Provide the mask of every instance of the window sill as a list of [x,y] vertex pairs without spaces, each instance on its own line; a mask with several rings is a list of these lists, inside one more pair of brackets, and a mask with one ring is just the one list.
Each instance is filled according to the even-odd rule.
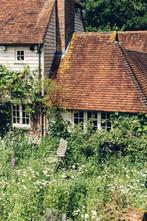
[[14,65],[27,65],[27,63],[23,62],[15,62]]
[[12,127],[15,128],[19,129],[30,130],[31,128],[31,126],[29,125],[23,125],[17,124],[13,124]]

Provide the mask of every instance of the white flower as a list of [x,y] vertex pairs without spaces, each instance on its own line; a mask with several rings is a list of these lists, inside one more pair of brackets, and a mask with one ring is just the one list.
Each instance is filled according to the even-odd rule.
[[87,214],[85,214],[85,219],[88,219],[89,217],[89,215]]
[[92,216],[97,216],[97,213],[94,209],[92,212],[91,210]]
[[72,165],[72,169],[75,169],[77,167],[74,165]]

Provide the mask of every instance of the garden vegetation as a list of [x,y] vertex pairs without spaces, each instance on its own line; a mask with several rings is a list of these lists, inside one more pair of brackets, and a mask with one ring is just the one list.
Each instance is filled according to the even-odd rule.
[[[4,137],[0,139],[0,221],[49,221],[53,215],[59,220],[66,217],[69,220],[81,221],[83,220],[94,221],[127,220],[129,211],[135,210],[144,212],[147,208],[147,165],[146,161],[147,157],[147,134],[146,115],[141,115],[131,116],[115,114],[112,116],[113,126],[113,130],[109,132],[105,130],[94,132],[90,128],[84,133],[79,126],[69,133],[67,129],[68,125],[59,118],[55,122],[50,125],[50,134],[38,145],[33,143],[24,132],[16,131],[10,132]],[[68,141],[68,146],[66,156],[63,163],[59,161],[53,161],[61,137]]]
[[[28,106],[28,111],[36,110],[39,106],[39,114],[42,110],[44,114],[52,109],[57,111],[56,105],[62,103],[62,98],[58,97],[60,86],[54,84],[50,81],[46,81],[47,86],[46,97],[42,100],[40,83],[36,78],[36,73],[31,73],[27,66],[20,74],[9,70],[6,67],[0,66],[0,221],[51,221],[51,217],[56,217],[57,220],[82,221],[111,221],[128,220],[129,212],[136,211],[142,214],[147,210],[147,115],[139,115],[113,114],[112,119],[113,129],[109,132],[103,130],[95,132],[92,131],[90,125],[86,132],[83,132],[80,127],[68,132],[68,123],[63,121],[60,115],[56,115],[55,122],[50,124],[50,134],[44,139],[42,139],[40,144],[35,144],[31,138],[23,131],[12,130],[11,125],[11,116],[10,112],[12,103],[22,103],[25,101]],[[82,2],[85,9],[85,18],[86,30],[91,31],[130,30],[137,30],[141,29],[146,30],[147,26],[147,15],[146,10],[147,4],[145,0],[102,1],[96,0],[83,0]],[[68,146],[65,158],[63,162],[53,160],[55,157],[55,153],[59,145],[60,138],[65,138],[68,142]]]

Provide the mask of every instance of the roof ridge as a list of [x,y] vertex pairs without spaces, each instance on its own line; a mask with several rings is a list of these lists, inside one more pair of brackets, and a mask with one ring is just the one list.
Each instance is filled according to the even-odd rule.
[[127,51],[128,51],[136,53],[147,54],[147,52],[137,50],[126,48],[124,49]]
[[141,95],[144,103],[145,103],[146,106],[147,104],[147,98],[143,90],[141,85],[138,81],[135,73],[128,60],[127,57],[125,50],[122,50],[124,49],[120,46],[119,42],[115,41],[115,47],[118,53],[121,57],[123,59],[124,63],[127,68],[129,73],[130,73],[132,79],[138,91]]
[[120,31],[116,32],[119,34],[120,33],[126,34],[131,33],[143,33],[147,32],[147,30],[136,30],[132,31]]

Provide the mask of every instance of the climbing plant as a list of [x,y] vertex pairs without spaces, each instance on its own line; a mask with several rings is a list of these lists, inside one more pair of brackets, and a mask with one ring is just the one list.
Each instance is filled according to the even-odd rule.
[[24,99],[26,103],[32,103],[36,100],[36,96],[38,97],[39,92],[40,94],[40,84],[38,80],[38,78],[36,78],[36,72],[31,72],[28,66],[24,67],[24,68],[22,71],[18,72],[10,70],[6,67],[4,66],[0,66],[0,104],[3,104],[8,102],[15,103],[20,103],[24,101]]
[[39,81],[37,77],[36,78],[37,74],[38,73],[30,71],[29,67],[27,65],[22,71],[18,72],[10,70],[6,67],[1,65],[0,68],[0,136],[1,136],[7,132],[11,126],[11,104],[15,103],[16,104],[20,104],[25,103],[27,106],[28,111],[32,111],[34,109],[31,107],[41,102],[40,95],[39,97],[41,87]]
[[[0,122],[1,124],[0,131],[4,129],[1,128],[7,127],[8,123],[6,119],[8,117],[10,120],[10,104],[25,104],[27,108],[27,111],[32,114],[36,117],[39,114],[47,114],[52,111],[56,112],[57,109],[62,105],[62,101],[63,99],[60,94],[61,90],[63,90],[63,86],[62,86],[57,82],[50,79],[46,79],[43,81],[40,80],[37,72],[35,71],[31,71],[29,67],[30,66],[25,66],[23,70],[19,72],[13,71],[8,68],[5,66],[0,65]],[[42,96],[42,89],[43,91],[44,96]]]

